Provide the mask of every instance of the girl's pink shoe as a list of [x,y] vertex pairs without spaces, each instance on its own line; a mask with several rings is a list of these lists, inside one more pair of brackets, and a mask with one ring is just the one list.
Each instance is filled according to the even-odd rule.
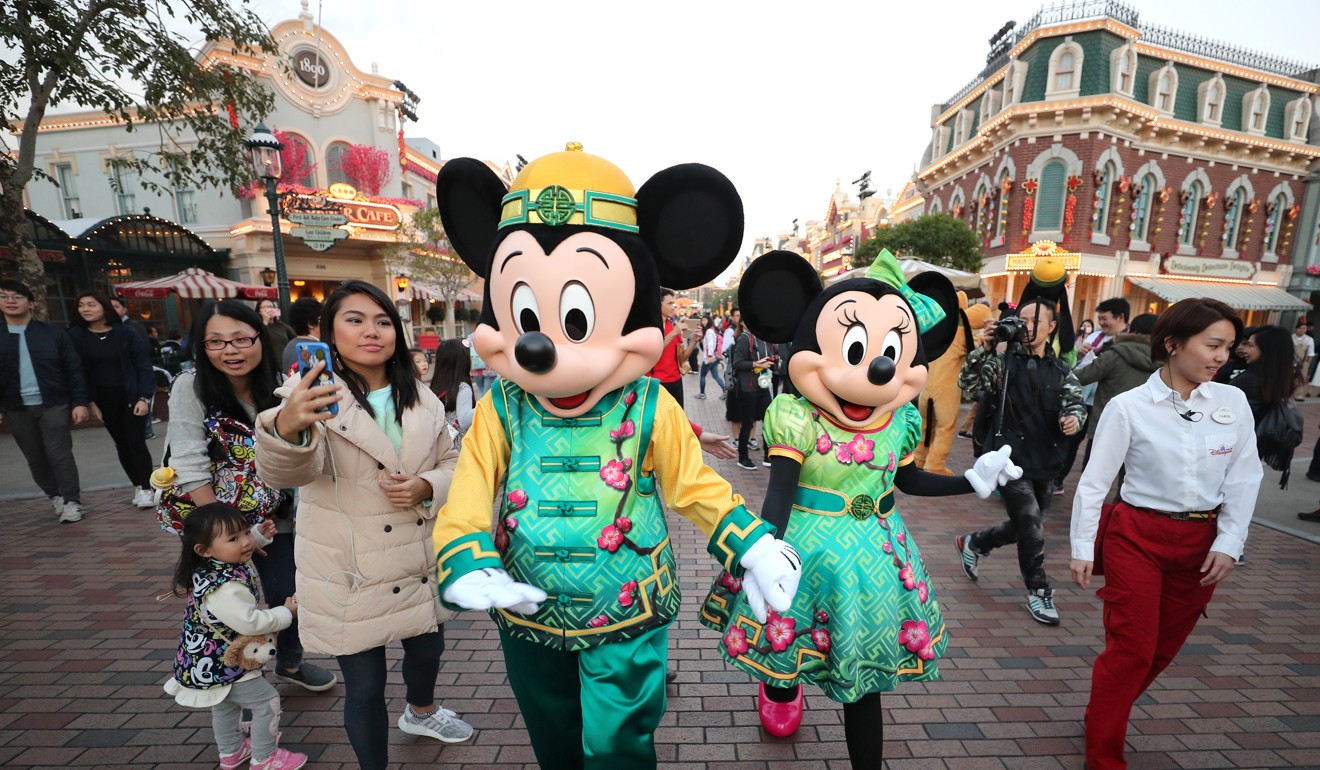
[[232,754],[220,756],[220,766],[222,770],[235,770],[243,765],[250,759],[251,753],[251,745],[249,737],[244,737],[243,741],[239,749]]
[[759,688],[758,711],[762,725],[769,734],[776,737],[786,737],[795,733],[801,724],[804,708],[802,688],[798,685],[796,699],[786,703],[779,703],[768,699],[766,684],[761,683]]
[[304,754],[289,751],[283,748],[277,747],[271,757],[264,762],[252,761],[251,770],[297,770],[306,764],[308,757]]

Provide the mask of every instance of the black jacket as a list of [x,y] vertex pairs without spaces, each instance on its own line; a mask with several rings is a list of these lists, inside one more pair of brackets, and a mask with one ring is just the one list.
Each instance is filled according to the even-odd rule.
[[[98,390],[105,387],[115,387],[126,392],[131,403],[140,398],[151,398],[155,395],[156,387],[147,339],[126,324],[112,326],[109,339],[103,342],[97,339],[94,333],[82,326],[75,325],[68,328],[68,335],[79,355],[87,381],[88,392],[91,399],[99,403]],[[119,354],[120,366],[119,382],[112,383],[98,383],[88,374],[89,370],[85,365],[86,359],[93,345],[114,344]]]
[[[79,357],[65,331],[45,322],[30,320],[24,334],[41,394],[44,407],[72,405],[87,406],[90,402],[88,389]],[[5,331],[0,336],[0,409],[18,409],[23,407],[19,366],[20,344],[19,335]]]
[[735,339],[731,359],[731,363],[736,389],[740,392],[751,392],[760,390],[757,380],[759,375],[754,371],[754,362],[771,354],[771,350],[768,344],[762,340],[755,338],[747,331]]

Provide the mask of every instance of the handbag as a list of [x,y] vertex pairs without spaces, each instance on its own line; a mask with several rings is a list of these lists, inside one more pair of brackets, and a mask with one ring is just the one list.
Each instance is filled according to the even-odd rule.
[[[284,491],[266,485],[256,472],[254,429],[213,407],[203,421],[206,432],[211,475],[217,501],[234,507],[242,511],[252,526],[274,516],[284,501]],[[155,511],[162,529],[182,534],[185,519],[197,506],[190,493],[180,490],[177,485],[162,491]],[[168,446],[164,463],[168,465]]]
[[1280,488],[1286,489],[1289,478],[1294,449],[1302,443],[1304,424],[1295,402],[1291,397],[1272,407],[1262,415],[1256,425],[1257,447],[1260,459],[1271,468],[1282,472]]

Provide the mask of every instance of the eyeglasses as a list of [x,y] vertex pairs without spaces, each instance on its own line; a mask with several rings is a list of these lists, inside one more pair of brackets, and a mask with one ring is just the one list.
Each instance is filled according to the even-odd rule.
[[22,300],[26,300],[27,296],[20,294],[0,293],[0,301],[6,302],[10,302]]
[[258,337],[248,336],[246,337],[237,337],[230,340],[212,339],[207,339],[203,341],[203,347],[209,351],[219,351],[224,350],[226,346],[232,345],[236,349],[245,349],[253,347],[259,339]]

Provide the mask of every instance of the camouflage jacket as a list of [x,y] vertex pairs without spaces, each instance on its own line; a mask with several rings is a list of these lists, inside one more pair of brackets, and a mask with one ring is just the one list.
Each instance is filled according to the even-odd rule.
[[[998,393],[1004,369],[1005,353],[991,351],[981,345],[970,352],[960,372],[958,384],[961,389],[972,392],[983,391]],[[1078,421],[1080,430],[1085,428],[1087,413],[1080,383],[1075,373],[1065,365],[1067,372],[1063,375],[1059,396],[1060,405],[1059,417],[1075,417]],[[1014,355],[1029,361],[1033,358],[1026,348],[1019,343],[1013,343],[1012,350]],[[1058,360],[1053,351],[1047,348],[1045,357],[1035,360],[1042,361]]]

